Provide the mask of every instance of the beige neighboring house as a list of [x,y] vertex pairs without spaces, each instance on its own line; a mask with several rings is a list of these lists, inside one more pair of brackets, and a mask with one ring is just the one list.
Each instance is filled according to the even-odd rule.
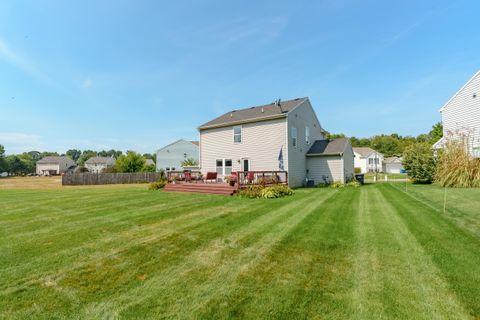
[[379,172],[383,172],[383,167],[384,155],[371,148],[367,147],[354,147],[353,150],[355,158],[354,159],[354,168],[360,168],[360,173]]
[[96,157],[89,158],[85,163],[85,167],[89,172],[94,173],[100,173],[104,172],[104,170],[115,165],[116,159],[113,157],[106,157],[94,156]]
[[439,111],[441,113],[443,126],[443,137],[432,146],[436,149],[442,148],[445,142],[445,137],[458,138],[464,136],[468,138],[468,148],[470,153],[474,156],[480,158],[480,69],[476,74],[459,89],[442,107]]
[[69,169],[75,166],[75,162],[67,156],[47,156],[37,161],[36,166],[36,173],[39,175],[58,175],[64,173]]
[[402,163],[402,158],[400,157],[388,157],[384,159],[383,164],[383,172],[386,173],[404,173],[405,171],[404,167]]
[[288,184],[292,187],[298,187],[304,185],[307,180],[314,180],[315,184],[323,182],[325,177],[331,181],[347,181],[353,178],[353,154],[349,141],[345,139],[325,140],[326,131],[322,128],[308,97],[284,101],[279,100],[269,104],[230,111],[204,124],[199,127],[200,143],[200,165],[202,173],[217,172],[217,178],[220,182],[227,176],[236,171],[288,171]]

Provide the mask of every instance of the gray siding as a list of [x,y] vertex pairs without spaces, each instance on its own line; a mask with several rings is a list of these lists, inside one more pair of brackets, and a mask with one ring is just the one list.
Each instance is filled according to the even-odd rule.
[[[321,126],[308,99],[288,114],[288,168],[289,185],[293,187],[298,187],[302,185],[306,177],[306,170],[307,166],[306,161],[306,154],[314,141],[324,139]],[[297,146],[293,147],[291,135],[293,127],[297,128]],[[310,143],[307,144],[305,138],[305,127],[308,125],[310,129]]]
[[232,159],[232,171],[241,171],[241,160],[245,158],[250,159],[250,170],[253,171],[279,170],[278,161],[278,156],[281,148],[283,148],[284,168],[286,169],[288,165],[286,146],[286,118],[271,120],[245,124],[242,125],[242,143],[234,143],[233,126],[200,130],[200,152],[201,170],[203,173],[216,171],[216,159]]
[[165,170],[167,168],[175,168],[175,170],[182,170],[181,163],[185,159],[191,158],[195,159],[198,163],[199,159],[199,147],[196,145],[188,141],[182,139],[171,144],[157,151],[157,159],[156,163],[157,171],[161,169]]
[[343,155],[344,167],[344,177],[346,183],[348,181],[354,178],[354,153],[351,145],[350,142],[349,142],[345,150]]
[[[452,133],[454,137],[457,133],[469,135],[470,148],[476,148],[480,147],[480,72],[478,72],[475,77],[460,90],[457,95],[452,98],[441,110],[444,129],[444,136],[447,137]],[[473,97],[474,93],[476,93],[477,97]]]

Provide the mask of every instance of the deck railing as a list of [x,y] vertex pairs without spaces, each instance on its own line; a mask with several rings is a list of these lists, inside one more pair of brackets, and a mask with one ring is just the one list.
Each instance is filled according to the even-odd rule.
[[167,171],[166,174],[168,183],[171,183],[175,181],[184,182],[199,182],[203,181],[203,176],[201,172],[199,171]]
[[[252,185],[261,185],[265,186],[277,184],[288,184],[288,175],[287,171],[238,171],[224,177],[225,181],[230,183],[240,189]],[[168,171],[166,174],[168,183],[181,182],[199,183],[204,182],[220,182],[216,179],[206,181],[209,175],[208,173],[204,175],[199,171]]]
[[238,182],[237,185],[238,188],[242,188],[251,185],[262,185],[264,186],[278,184],[288,184],[288,175],[287,171],[239,171],[236,173]]

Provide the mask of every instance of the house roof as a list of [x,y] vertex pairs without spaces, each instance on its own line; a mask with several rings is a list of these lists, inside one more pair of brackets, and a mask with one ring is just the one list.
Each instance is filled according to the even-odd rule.
[[383,162],[387,164],[400,163],[402,162],[402,158],[398,157],[389,157],[385,158]]
[[461,93],[476,77],[480,75],[480,70],[479,70],[460,88],[438,111],[441,112],[449,105],[451,101]]
[[264,105],[250,107],[231,111],[224,114],[200,126],[199,129],[204,129],[244,123],[260,121],[278,118],[281,117],[285,117],[287,113],[293,110],[297,106],[308,99],[308,97],[304,97],[285,101],[280,101],[280,107],[274,102]]
[[90,158],[84,162],[87,164],[106,164],[115,162],[115,159],[111,157],[106,157],[97,156]]
[[[360,154],[361,157],[367,157],[373,153],[375,152],[375,150],[371,148],[367,147],[354,147],[353,150],[356,153]],[[377,154],[382,154],[379,152],[377,152]]]
[[37,164],[58,164],[66,160],[74,161],[69,158],[70,157],[64,156],[47,156],[37,161]]
[[146,158],[145,163],[147,166],[151,165],[155,165],[155,162],[151,159],[147,159]]
[[331,155],[342,155],[345,150],[349,142],[347,138],[339,138],[331,140],[316,140],[311,147],[307,153],[307,156],[318,155],[324,156]]
[[182,139],[178,139],[180,140],[177,140],[157,150],[156,152],[158,152],[171,146],[183,141],[189,143],[190,143],[198,147],[199,146],[199,142],[197,141],[189,141]]

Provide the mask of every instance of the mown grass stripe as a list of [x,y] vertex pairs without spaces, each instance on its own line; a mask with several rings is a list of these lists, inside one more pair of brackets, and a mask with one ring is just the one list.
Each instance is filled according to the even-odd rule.
[[[315,196],[309,196],[287,204],[275,210],[269,210],[268,214],[261,216],[231,233],[226,237],[217,238],[196,250],[181,263],[169,269],[143,285],[121,296],[116,298],[117,305],[101,304],[95,307],[96,312],[102,310],[107,314],[113,310],[117,312],[129,314],[132,310],[143,309],[139,312],[146,312],[144,306],[150,305],[151,301],[162,302],[159,306],[165,312],[162,316],[174,315],[187,310],[193,301],[196,292],[202,288],[218,285],[226,281],[235,274],[235,270],[241,270],[263,256],[262,252],[267,252],[270,247],[307,214],[316,206]],[[246,247],[239,245],[242,239],[257,233],[263,234],[261,242]],[[136,292],[151,292],[154,287],[161,287],[163,290],[149,297],[140,295]],[[196,278],[195,283],[189,283],[188,279]],[[299,209],[305,206],[305,213],[300,213]]]
[[435,210],[412,197],[407,193],[400,191],[389,185],[382,185],[379,189],[382,193],[396,209],[400,217],[426,253],[431,259],[446,280],[449,288],[463,304],[470,315],[476,318],[480,317],[480,300],[476,298],[480,295],[480,256],[480,240],[467,231],[460,228],[444,217]]

